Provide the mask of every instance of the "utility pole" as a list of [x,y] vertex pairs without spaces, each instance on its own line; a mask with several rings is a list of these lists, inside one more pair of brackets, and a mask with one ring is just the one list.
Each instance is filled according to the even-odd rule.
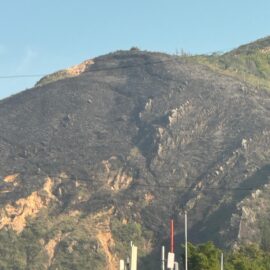
[[171,233],[170,237],[171,243],[170,241],[171,247],[171,248],[170,252],[173,253],[174,253],[174,221],[172,218],[170,221],[170,235]]
[[126,266],[125,270],[130,270],[130,261],[129,257],[127,257],[126,262]]
[[224,268],[224,257],[222,252],[221,254],[221,270],[225,269]]
[[166,247],[162,246],[161,255],[161,270],[165,270],[165,248]]
[[137,254],[138,250],[137,246],[133,245],[132,243],[131,246],[132,244],[131,249],[131,257],[130,266],[130,270],[137,270]]
[[120,268],[118,269],[122,270],[125,270],[125,264],[124,260],[121,259],[120,262]]
[[170,252],[168,253],[167,268],[173,270],[174,268],[175,257],[174,250],[174,221],[172,218],[170,221]]
[[188,270],[188,258],[187,243],[187,211],[185,211],[185,270]]

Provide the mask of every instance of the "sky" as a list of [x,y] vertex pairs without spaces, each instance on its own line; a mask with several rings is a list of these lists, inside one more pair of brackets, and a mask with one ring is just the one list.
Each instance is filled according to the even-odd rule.
[[[153,0],[94,0],[45,0],[13,0],[7,1],[1,0],[0,13],[0,100],[31,87],[44,75],[63,69],[91,58],[121,49],[129,49],[134,46],[138,47],[143,50],[164,52],[172,54],[182,50],[194,54],[218,52],[224,52],[260,38],[270,35],[270,0]],[[5,78],[5,76],[16,76],[18,75],[39,75],[41,76]]]

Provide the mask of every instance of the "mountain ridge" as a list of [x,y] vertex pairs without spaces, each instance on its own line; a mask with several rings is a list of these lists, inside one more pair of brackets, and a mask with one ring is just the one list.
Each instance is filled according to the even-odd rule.
[[[0,240],[13,236],[15,244],[9,246],[17,254],[19,269],[31,268],[36,269],[105,269],[117,269],[118,259],[127,256],[129,241],[134,241],[139,247],[140,264],[151,254],[155,254],[157,246],[168,237],[168,219],[175,218],[177,239],[181,242],[183,230],[183,209],[189,210],[189,239],[196,241],[214,240],[221,248],[252,242],[263,234],[258,222],[268,217],[267,196],[270,173],[270,152],[267,147],[270,140],[270,95],[268,90],[214,70],[207,64],[193,57],[177,56],[135,50],[118,52],[95,58],[82,65],[75,66],[75,73],[71,76],[63,71],[44,78],[32,89],[0,101],[0,172],[1,178],[0,209]],[[22,223],[18,234],[12,225],[21,215],[25,217]],[[26,256],[24,250],[31,251],[39,251]],[[146,269],[155,269],[154,262]],[[7,247],[0,246],[1,253]]]

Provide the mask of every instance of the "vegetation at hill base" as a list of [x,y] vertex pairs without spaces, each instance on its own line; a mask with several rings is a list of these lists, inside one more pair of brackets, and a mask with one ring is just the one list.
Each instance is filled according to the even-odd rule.
[[[225,252],[224,257],[224,270],[270,270],[270,253],[261,249],[258,245],[252,244],[251,245],[241,246],[231,251]],[[207,243],[196,245],[189,243],[188,246],[188,265],[190,270],[220,270],[221,250],[216,247],[212,242],[207,242]],[[182,255],[183,260],[184,262],[184,255]]]
[[19,234],[11,229],[5,228],[0,231],[0,270],[34,270],[38,269],[43,270],[47,269],[54,270],[72,269],[76,270],[83,269],[103,269],[106,263],[105,256],[97,241],[89,231],[84,230],[82,226],[78,225],[73,217],[63,216],[60,218],[50,218],[45,211],[36,219],[30,219],[25,229]]

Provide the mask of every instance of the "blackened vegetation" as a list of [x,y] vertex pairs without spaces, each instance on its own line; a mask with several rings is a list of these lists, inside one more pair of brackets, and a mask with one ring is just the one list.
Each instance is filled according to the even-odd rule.
[[[150,53],[133,49],[129,51],[121,51],[94,59],[94,64],[85,72],[76,77],[48,83],[1,101],[0,106],[0,174],[2,178],[15,173],[20,173],[21,185],[15,186],[9,183],[1,182],[1,190],[8,190],[0,194],[1,206],[30,194],[42,186],[47,176],[56,179],[53,193],[57,200],[49,215],[59,214],[77,210],[86,216],[113,208],[112,214],[119,229],[123,220],[137,229],[137,224],[141,224],[139,228],[152,231],[152,240],[159,242],[168,232],[168,219],[173,215],[177,225],[176,230],[181,240],[183,229],[182,209],[189,210],[189,227],[192,239],[197,241],[215,239],[219,244],[230,245],[237,239],[239,231],[240,216],[238,222],[232,222],[233,215],[241,212],[238,204],[246,198],[252,195],[253,190],[264,189],[269,180],[270,151],[268,146],[270,141],[270,94],[266,91],[260,91],[236,79],[215,73],[202,65],[189,61],[184,58],[157,53]],[[73,239],[68,238],[58,245],[54,267],[61,265],[63,256]],[[93,248],[80,241],[78,246],[84,246],[87,252]],[[124,250],[124,246],[118,246],[118,250]],[[75,254],[79,249],[74,246]],[[143,244],[147,237],[143,236]]]

